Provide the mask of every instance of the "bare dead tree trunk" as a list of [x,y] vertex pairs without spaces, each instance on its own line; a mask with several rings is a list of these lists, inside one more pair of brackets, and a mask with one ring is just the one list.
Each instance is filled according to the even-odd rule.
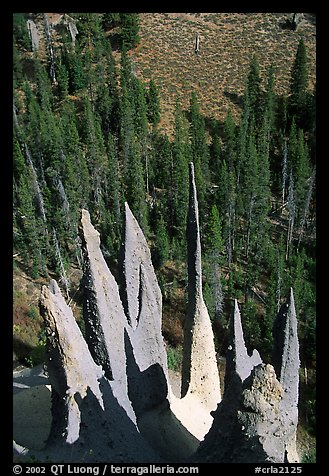
[[53,229],[53,239],[55,250],[55,256],[59,267],[60,275],[60,280],[62,283],[65,289],[66,297],[69,301],[70,298],[69,293],[69,289],[70,287],[68,278],[65,270],[64,265],[61,254],[59,245],[56,234],[55,229]]
[[285,138],[283,155],[282,166],[282,206],[284,206],[285,200],[285,194],[287,178],[287,156],[288,158],[287,142]]
[[55,64],[54,53],[51,36],[49,24],[48,19],[48,17],[46,13],[44,13],[44,18],[45,28],[47,47],[49,56],[50,66],[50,77],[53,83],[55,84],[57,83],[56,79],[55,70]]
[[277,261],[277,287],[276,291],[277,305],[277,311],[278,313],[280,308],[281,294],[281,274],[280,257],[280,253],[278,250]]
[[303,233],[304,233],[305,225],[309,211],[309,208],[313,191],[315,180],[316,171],[315,173],[315,166],[314,168],[311,176],[309,179],[309,186],[304,208],[303,215],[300,226],[300,231],[298,239],[297,249],[298,251],[299,247]]
[[292,240],[293,234],[295,215],[296,217],[296,210],[295,197],[294,184],[293,179],[292,172],[290,172],[289,182],[288,203],[287,207],[288,207],[289,214],[288,229],[287,234],[286,251],[286,255],[285,259],[287,260],[288,258],[289,250],[289,246]]
[[196,34],[195,45],[195,53],[198,54],[200,53],[200,37],[199,33]]
[[248,259],[250,248],[250,243],[251,231],[252,217],[254,202],[254,196],[251,196],[250,198],[248,216],[248,224],[246,242],[246,256]]
[[34,188],[39,214],[41,217],[45,225],[44,230],[45,228],[45,234],[47,234],[47,230],[46,223],[47,222],[43,198],[39,185],[37,174],[28,148],[26,144],[24,144],[25,146],[25,154],[27,163],[31,170],[32,175],[34,184]]

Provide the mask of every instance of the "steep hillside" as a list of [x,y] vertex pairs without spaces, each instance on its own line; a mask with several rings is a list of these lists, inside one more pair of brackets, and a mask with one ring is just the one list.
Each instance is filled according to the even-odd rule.
[[[172,132],[173,124],[173,111],[176,98],[178,98],[184,108],[188,108],[188,102],[192,91],[196,92],[201,105],[201,111],[205,116],[222,120],[231,106],[236,119],[241,111],[241,97],[251,58],[255,55],[260,67],[260,76],[265,81],[267,69],[272,63],[275,67],[276,81],[276,93],[280,95],[289,93],[289,78],[299,40],[303,37],[308,53],[309,85],[312,90],[315,83],[316,54],[315,19],[314,14],[305,14],[297,30],[293,31],[286,26],[293,14],[287,13],[142,13],[140,17],[140,34],[141,40],[138,48],[131,51],[137,76],[146,81],[154,79],[160,88],[161,106],[162,111],[160,127],[167,132]],[[195,39],[198,32],[200,36],[200,54],[195,54]]]

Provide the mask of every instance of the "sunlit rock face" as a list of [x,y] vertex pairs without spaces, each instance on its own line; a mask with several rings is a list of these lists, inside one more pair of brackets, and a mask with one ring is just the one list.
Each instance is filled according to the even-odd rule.
[[[146,239],[129,206],[125,203],[125,222],[123,236],[121,268],[117,282],[108,267],[100,248],[100,235],[92,224],[87,210],[83,210],[79,230],[84,258],[82,286],[84,298],[83,312],[86,330],[83,335],[55,280],[42,288],[40,308],[45,324],[47,339],[46,363],[51,387],[51,403],[52,421],[46,445],[42,450],[32,451],[39,461],[130,462],[270,462],[298,461],[296,446],[299,354],[296,315],[292,290],[286,303],[279,312],[274,329],[273,365],[264,364],[256,349],[250,356],[246,348],[238,303],[235,301],[230,324],[230,341],[227,352],[224,395],[220,387],[212,327],[202,293],[202,271],[198,205],[193,164],[189,164],[190,190],[187,227],[188,259],[188,301],[186,314],[182,374],[181,399],[174,395],[169,381],[165,346],[161,330],[162,298]],[[15,452],[20,453],[20,441],[15,441]],[[27,458],[31,453],[24,449]]]

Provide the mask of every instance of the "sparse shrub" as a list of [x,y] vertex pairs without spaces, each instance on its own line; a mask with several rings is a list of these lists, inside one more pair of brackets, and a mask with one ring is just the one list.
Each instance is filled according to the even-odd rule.
[[310,448],[310,450],[304,453],[302,457],[301,463],[316,463],[316,448]]
[[33,305],[31,305],[27,313],[28,317],[34,320],[38,320],[40,316],[39,313],[38,309]]
[[169,370],[178,371],[181,369],[182,359],[182,349],[179,347],[175,347],[167,346],[167,362]]
[[40,364],[44,361],[45,351],[45,344],[43,343],[39,343],[31,352],[29,356],[25,358],[25,361],[28,367],[34,367]]

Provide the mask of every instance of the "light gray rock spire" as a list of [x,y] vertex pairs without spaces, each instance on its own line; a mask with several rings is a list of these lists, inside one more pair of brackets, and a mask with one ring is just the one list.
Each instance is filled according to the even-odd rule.
[[285,416],[288,432],[286,436],[286,445],[287,459],[290,463],[298,461],[298,456],[296,448],[296,435],[298,420],[299,377],[300,360],[299,357],[299,345],[296,313],[293,292],[291,287],[287,301],[282,305],[275,322],[273,330],[274,340],[274,348],[272,360],[277,375],[284,392],[281,404],[281,411]]
[[188,271],[188,303],[187,314],[184,327],[184,343],[182,373],[182,398],[188,393],[197,395],[201,402],[210,408],[214,410],[221,399],[221,394],[213,335],[211,323],[207,309],[203,299],[202,286],[201,248],[198,205],[193,163],[189,163],[189,205],[187,225]]
[[253,350],[251,357],[247,352],[245,344],[241,320],[241,316],[237,301],[236,299],[234,302],[234,311],[233,311],[230,325],[231,329],[231,334],[230,343],[228,348],[226,368],[227,368],[225,380],[228,381],[231,377],[231,373],[235,372],[241,380],[242,383],[250,374],[254,367],[262,363],[262,360],[257,350]]

